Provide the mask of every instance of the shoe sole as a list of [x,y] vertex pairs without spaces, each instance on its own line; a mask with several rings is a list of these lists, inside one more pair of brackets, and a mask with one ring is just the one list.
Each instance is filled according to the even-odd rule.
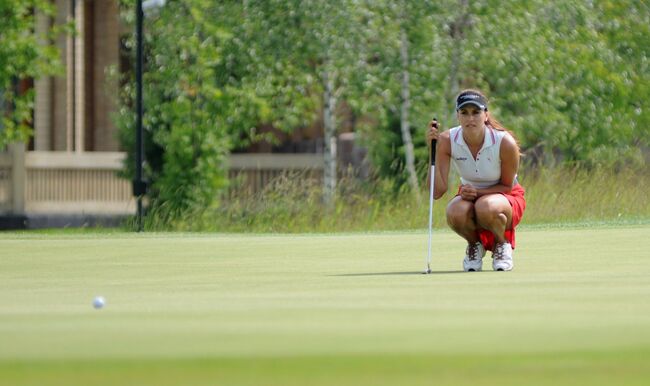
[[464,264],[463,263],[463,268],[464,272],[477,272],[482,271],[482,263],[481,266],[478,268],[465,268]]

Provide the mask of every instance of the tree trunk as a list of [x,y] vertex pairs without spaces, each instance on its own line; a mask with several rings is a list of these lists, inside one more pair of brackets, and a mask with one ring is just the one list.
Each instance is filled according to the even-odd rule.
[[333,204],[335,195],[337,179],[337,151],[336,132],[334,112],[336,104],[336,99],[334,93],[334,83],[331,72],[330,74],[327,64],[323,72],[324,92],[323,100],[324,102],[323,114],[324,130],[324,142],[325,146],[324,153],[324,201],[329,206]]
[[402,26],[401,31],[401,42],[400,49],[401,53],[402,75],[402,81],[401,94],[402,98],[401,109],[401,131],[405,152],[405,157],[406,167],[408,174],[408,182],[413,192],[419,197],[418,193],[419,186],[414,164],[414,148],[411,135],[409,121],[410,96],[409,81],[409,74],[408,43],[407,35],[405,30]]
[[[459,12],[458,16],[450,26],[450,35],[452,42],[451,64],[448,87],[447,86],[446,104],[450,104],[459,91],[459,84],[458,75],[460,71],[461,61],[461,57],[463,50],[463,42],[468,28],[471,27],[471,16],[469,12],[469,5],[468,0],[459,0]],[[445,122],[449,122],[448,109],[445,109],[444,116]]]

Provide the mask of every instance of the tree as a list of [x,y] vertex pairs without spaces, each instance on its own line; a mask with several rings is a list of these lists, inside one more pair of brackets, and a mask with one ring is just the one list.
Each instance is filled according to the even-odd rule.
[[[289,100],[272,115],[282,116],[294,102],[297,106],[313,108],[310,115],[302,108],[290,115],[304,117],[314,117],[313,113],[320,110],[324,129],[324,198],[328,206],[332,204],[335,196],[337,176],[337,111],[346,89],[350,75],[356,63],[355,49],[359,47],[360,43],[356,20],[357,16],[352,1],[342,0],[324,2],[312,0],[302,1],[271,0],[260,2],[246,2],[246,23],[251,33],[246,41],[247,48],[256,52],[256,56],[259,60],[249,62],[255,70],[254,80],[267,85],[269,78],[280,84],[290,84],[302,90],[304,96],[295,98],[297,102]],[[321,95],[319,104],[311,97],[317,94]],[[282,97],[278,90],[271,90],[271,94]],[[292,130],[297,126],[283,125],[285,129]]]
[[[648,39],[648,5],[631,1],[598,3],[572,1],[559,4],[551,4],[540,0],[526,3],[486,1],[471,3],[477,18],[470,38],[476,48],[469,72],[478,75],[472,82],[487,90],[496,101],[497,113],[515,129],[532,162],[566,162],[575,164],[622,163],[642,160],[639,147],[634,145],[643,135],[646,126],[637,124],[647,117],[647,108],[640,107],[640,114],[635,113],[635,104],[647,106],[648,88],[642,85],[647,84],[647,48],[636,45]],[[633,88],[638,93],[633,96],[630,92]],[[636,48],[626,51],[625,46]]]
[[34,32],[35,21],[34,9],[48,15],[54,14],[55,8],[48,0],[3,0],[0,4],[0,14],[2,18],[0,25],[0,88],[0,148],[8,143],[18,141],[27,142],[32,133],[31,123],[34,100],[33,90],[26,91],[20,90],[18,86],[20,80],[34,79],[55,74],[61,70],[58,49],[52,44],[46,43],[53,41],[57,35],[71,26],[53,26],[42,32]]
[[[250,90],[223,82],[216,70],[224,64],[223,48],[234,36],[219,23],[222,17],[220,8],[211,0],[198,0],[190,3],[181,1],[168,1],[156,17],[147,18],[145,25],[145,40],[146,54],[144,79],[146,176],[151,182],[150,197],[153,210],[160,216],[172,221],[180,217],[190,209],[205,209],[216,203],[219,191],[227,185],[227,170],[226,157],[232,147],[240,142],[250,127],[267,118],[268,105]],[[133,78],[124,91],[119,119],[122,143],[130,152],[126,162],[128,173],[133,174],[133,143],[134,121],[132,109],[133,93]],[[133,14],[133,1],[126,3],[126,18]]]
[[[564,162],[583,164],[640,160],[641,147],[648,146],[649,113],[648,50],[648,5],[639,1],[550,3],[539,0],[524,2],[514,0],[366,1],[340,0],[192,1],[170,0],[156,21],[149,21],[147,74],[149,174],[154,181],[154,194],[169,188],[167,198],[184,197],[188,205],[210,206],[217,191],[226,184],[224,155],[232,149],[265,138],[256,128],[269,125],[287,133],[322,120],[324,128],[326,175],[324,186],[326,201],[331,203],[336,189],[336,137],[343,108],[352,110],[350,121],[367,148],[379,176],[390,178],[398,190],[407,185],[417,190],[416,171],[426,165],[427,154],[423,136],[427,122],[437,114],[446,130],[455,123],[453,99],[460,87],[482,88],[492,98],[491,112],[516,132],[528,160],[539,163]],[[128,99],[122,116],[127,130],[131,118]]]
[[441,31],[444,20],[444,4],[429,1],[413,2],[376,1],[367,4],[364,13],[366,17],[364,32],[364,41],[357,60],[363,65],[356,67],[348,100],[359,116],[371,118],[362,119],[359,127],[379,175],[395,179],[398,187],[407,182],[413,192],[418,192],[417,161],[423,167],[427,158],[423,138],[423,132],[428,121],[438,112],[444,112],[446,94],[444,80],[447,73],[446,49],[442,46]]

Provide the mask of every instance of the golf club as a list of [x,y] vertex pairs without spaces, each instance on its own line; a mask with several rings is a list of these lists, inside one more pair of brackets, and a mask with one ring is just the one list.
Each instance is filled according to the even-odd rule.
[[[432,225],[433,215],[434,193],[435,168],[435,164],[436,146],[437,140],[433,139],[431,145],[431,151],[430,155],[431,159],[431,163],[430,168],[431,168],[430,179],[429,214],[429,230],[428,253],[426,263],[426,270],[422,273],[426,274],[430,274],[432,272],[430,267],[432,256]],[[438,123],[436,118],[433,118],[433,127],[438,128]]]

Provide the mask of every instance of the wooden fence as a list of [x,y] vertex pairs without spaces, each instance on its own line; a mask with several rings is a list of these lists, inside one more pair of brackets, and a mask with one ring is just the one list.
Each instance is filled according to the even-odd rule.
[[0,153],[0,213],[8,213],[13,211],[13,204],[12,179],[13,173],[12,166],[13,162],[12,157],[9,153]]
[[231,154],[229,162],[229,180],[231,184],[231,194],[259,192],[277,178],[287,173],[294,172],[300,172],[300,177],[315,180],[322,180],[324,159],[322,154]]
[[[36,214],[40,215],[55,214],[130,214],[135,212],[135,202],[132,196],[131,182],[118,176],[126,155],[120,152],[87,152],[83,153],[61,152],[25,151],[23,145],[11,145],[7,152],[0,153],[0,214]],[[232,154],[229,161],[229,177],[237,183],[237,188],[252,192],[259,191],[276,177],[288,171],[305,170],[312,177],[321,178],[323,167],[323,157],[319,154]]]

